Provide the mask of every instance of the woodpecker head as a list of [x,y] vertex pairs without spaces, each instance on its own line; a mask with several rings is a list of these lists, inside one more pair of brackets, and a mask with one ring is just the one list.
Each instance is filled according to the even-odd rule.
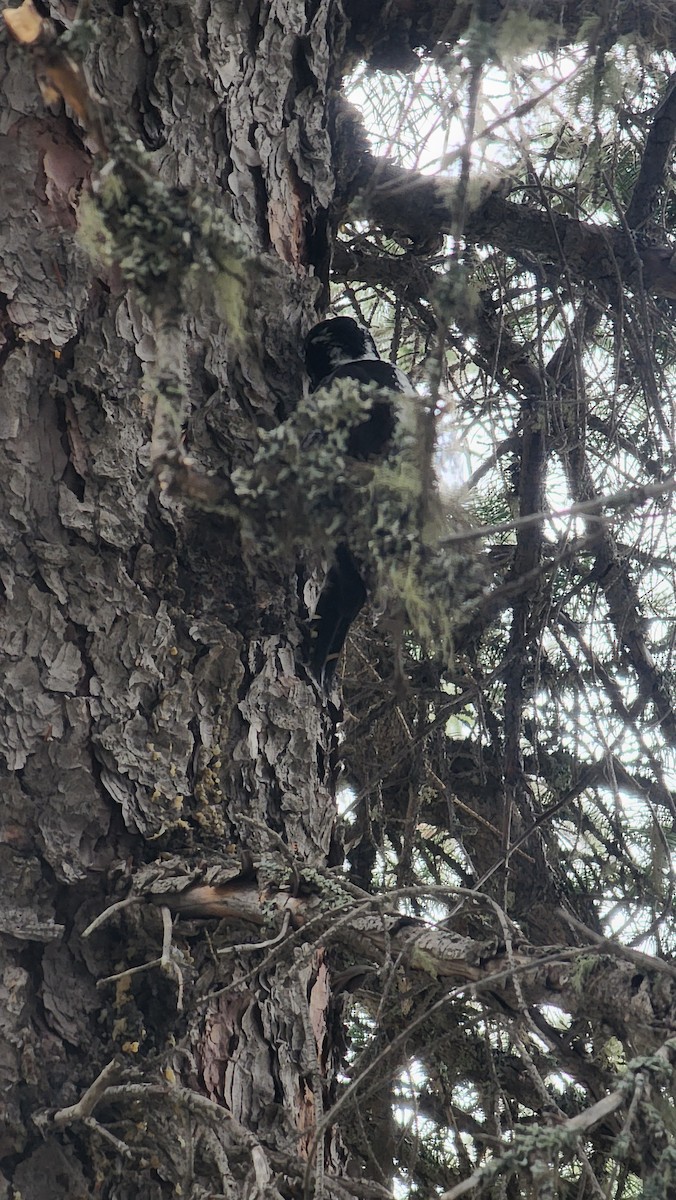
[[343,364],[356,361],[380,359],[374,341],[369,332],[350,317],[338,317],[320,322],[311,329],[305,341],[305,365],[311,384],[311,390],[315,391],[326,377]]

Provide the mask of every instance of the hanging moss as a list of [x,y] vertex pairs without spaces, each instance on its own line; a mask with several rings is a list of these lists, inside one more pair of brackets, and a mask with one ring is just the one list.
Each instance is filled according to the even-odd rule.
[[[454,521],[469,524],[459,505],[449,510],[436,493],[431,469],[421,462],[421,401],[356,385],[353,380],[339,379],[331,387],[303,399],[294,414],[276,429],[264,433],[251,465],[235,471],[232,478],[245,535],[267,555],[295,548],[312,548],[330,555],[338,543],[348,544],[377,602],[402,608],[418,638],[441,651],[447,659],[452,655],[452,635],[464,607],[481,587],[481,561],[476,548],[445,547],[441,541]],[[359,462],[346,453],[351,430],[367,417],[375,399],[385,398],[397,406],[399,417],[394,438],[383,461]]]
[[79,214],[80,240],[91,255],[108,265],[117,267],[126,283],[133,286],[148,310],[182,311],[192,290],[208,288],[231,335],[238,337],[242,328],[246,294],[253,275],[259,273],[260,263],[251,255],[235,224],[209,200],[197,192],[168,187],[154,174],[146,150],[139,144],[119,135],[106,165],[101,169],[91,194],[82,201]]

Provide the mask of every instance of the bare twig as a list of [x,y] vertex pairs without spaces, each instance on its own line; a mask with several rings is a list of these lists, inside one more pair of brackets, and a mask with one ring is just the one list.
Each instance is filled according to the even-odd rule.
[[91,1117],[96,1106],[100,1101],[111,1083],[119,1076],[120,1066],[114,1058],[104,1067],[76,1104],[61,1109],[53,1114],[53,1122],[56,1126],[60,1127]]
[[601,950],[608,954],[634,963],[645,970],[662,972],[676,979],[676,967],[669,962],[635,950],[630,947],[596,933],[563,908],[559,908],[556,913],[573,928],[596,945]]
[[544,522],[554,523],[564,518],[601,513],[604,508],[614,508],[639,507],[655,497],[668,495],[676,490],[676,478],[663,482],[622,490],[555,510],[534,512],[521,517],[478,528],[464,530],[446,537],[443,541],[444,546],[467,541],[477,540],[497,534]]
[[115,913],[133,905],[140,904],[144,898],[140,896],[129,896],[124,899],[114,903],[108,907],[91,922],[81,934],[82,939],[87,938],[97,929],[112,917]]

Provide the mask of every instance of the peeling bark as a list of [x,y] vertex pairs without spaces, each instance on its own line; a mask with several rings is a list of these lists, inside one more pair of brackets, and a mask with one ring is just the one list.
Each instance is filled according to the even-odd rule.
[[[197,854],[227,875],[230,847],[258,895],[295,860],[313,867],[326,864],[335,816],[332,756],[335,718],[304,666],[307,566],[288,554],[263,560],[229,519],[196,511],[154,486],[149,470],[150,383],[168,364],[160,329],[116,268],[93,267],[78,234],[82,197],[99,178],[106,158],[67,111],[45,111],[22,46],[4,47],[3,229],[0,274],[4,296],[1,425],[2,619],[2,911],[3,1155],[15,1156],[11,1182],[26,1197],[43,1196],[45,1175],[62,1179],[54,1195],[93,1194],[97,1176],[127,1173],[144,1195],[275,1192],[267,1154],[276,1146],[298,1163],[318,1154],[312,1133],[336,1082],[332,1003],[321,950],[290,979],[287,962],[246,983],[251,956],[238,951],[217,960],[190,923],[173,934],[159,908],[125,907],[83,941],[84,927],[128,890],[130,868],[170,851],[186,864]],[[129,131],[149,148],[148,166],[163,186],[198,192],[231,215],[250,254],[268,257],[268,284],[251,286],[244,331],[221,324],[208,294],[197,296],[178,332],[184,348],[175,357],[188,404],[184,441],[198,471],[227,475],[253,452],[258,432],[292,409],[304,386],[297,349],[326,279],[334,176],[331,158],[332,74],[344,32],[330,5],[268,4],[261,10],[151,5],[97,12],[97,35],[86,64],[108,130]],[[116,1103],[116,1135],[96,1121],[106,1108],[54,1125],[48,1113],[76,1103],[115,1050],[123,1077],[196,1086],[256,1136],[242,1142],[185,1109],[174,1130],[173,1105],[142,1105],[145,1130],[140,1135],[134,1093]],[[342,1170],[340,1138],[319,1142],[326,1169]],[[236,990],[205,1004],[194,997],[226,983]],[[42,1134],[28,1116],[43,1113]]]

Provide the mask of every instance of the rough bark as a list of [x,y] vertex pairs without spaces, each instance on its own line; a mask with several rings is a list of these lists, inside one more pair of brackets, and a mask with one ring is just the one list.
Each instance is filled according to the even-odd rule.
[[[336,97],[341,74],[359,54],[381,65],[410,67],[419,48],[456,41],[477,17],[473,6],[303,6],[291,0],[255,6],[148,3],[96,12],[95,36],[85,55],[92,91],[79,93],[62,47],[3,44],[1,331],[0,495],[1,677],[0,973],[1,1193],[43,1200],[47,1178],[53,1195],[156,1196],[391,1196],[393,1172],[408,1150],[392,1115],[396,1075],[414,1057],[429,1066],[430,1111],[516,1172],[487,1099],[538,1112],[548,1070],[568,1070],[580,1088],[574,1113],[553,1113],[562,1146],[603,1125],[594,1147],[605,1154],[638,1108],[645,1079],[669,1082],[673,1064],[673,967],[657,958],[604,942],[591,900],[565,874],[570,864],[549,825],[588,788],[613,781],[663,808],[674,804],[666,782],[630,771],[611,755],[582,773],[561,746],[544,754],[524,715],[534,695],[543,612],[534,601],[553,552],[532,525],[520,529],[507,581],[457,633],[457,662],[442,680],[437,664],[411,656],[409,692],[395,691],[387,631],[356,633],[346,675],[347,716],[339,748],[357,795],[346,879],[335,814],[337,696],[322,693],[307,668],[306,625],[321,554],[292,536],[272,552],[232,510],[233,474],[295,406],[302,390],[301,336],[326,306],[332,241],[346,204],[357,195],[368,220],[425,248],[459,224],[457,195],[435,183],[370,159],[357,121]],[[498,192],[462,206],[465,239],[554,269],[612,310],[625,295],[676,296],[670,249],[640,245],[620,222],[612,230],[513,202]],[[542,365],[500,324],[487,294],[475,311],[456,314],[461,333],[474,336],[485,367],[517,388],[522,421],[495,455],[520,449],[519,507],[526,518],[539,508],[553,434],[575,498],[596,498],[572,406],[576,345]],[[667,681],[650,659],[641,625],[639,592],[610,533],[595,524],[589,548],[614,630],[670,744],[675,726]],[[503,729],[472,653],[489,621],[510,609],[514,620],[504,679],[512,712]],[[674,123],[667,103],[653,159],[639,176],[631,230],[639,227],[663,182]],[[375,1033],[340,1091],[345,995],[353,987]],[[591,13],[578,5],[531,7],[539,45],[573,39]],[[426,862],[432,878],[446,852],[467,887],[411,887],[429,820],[442,848]],[[334,260],[339,273],[388,285],[401,274],[399,261],[343,251]],[[399,296],[418,305],[428,332],[438,328],[427,302],[435,272],[410,254]],[[641,24],[658,47],[670,40],[670,16],[618,4],[612,38]],[[459,1139],[458,1161],[420,1171],[431,1189],[481,1184]],[[475,1034],[478,1011],[505,1036],[541,1031],[548,1049],[514,1053]],[[448,720],[466,708],[478,696],[486,729],[472,742],[448,736]],[[646,1063],[633,1064],[622,1087],[603,1056],[609,1033]],[[663,1128],[636,1138],[626,1160],[637,1174],[662,1151]],[[396,851],[398,896],[374,898],[374,863]],[[480,19],[498,49],[518,9],[483,9]],[[622,720],[633,719],[620,689],[583,642],[595,681],[603,681]],[[485,1121],[473,1120],[456,1098],[468,1082],[484,1087]],[[430,897],[445,906],[443,922],[401,914]],[[549,1025],[541,1010],[555,1003],[572,1021],[564,1035]],[[134,209],[138,223],[126,257],[115,240]],[[552,799],[534,804],[528,774],[544,780]],[[106,237],[114,243],[107,268],[88,257]],[[55,102],[57,76],[71,88],[69,109]],[[580,343],[597,318],[594,306],[580,320]],[[238,231],[226,246],[211,229]]]
[[[145,143],[147,170],[169,198],[195,194],[231,216],[252,266],[243,330],[220,322],[208,291],[195,296],[171,346],[121,266],[93,265],[78,236],[82,197],[105,176],[102,141],[61,105],[46,110],[29,66],[42,70],[50,52],[3,44],[3,291],[2,532],[2,788],[3,968],[2,1152],[13,1185],[26,1197],[44,1196],[45,1177],[59,1179],[56,1194],[105,1194],[252,1194],[262,1187],[277,1195],[268,1155],[276,1146],[302,1174],[307,1161],[342,1170],[340,1140],[324,1135],[317,1150],[312,1132],[335,1086],[336,1044],[322,948],[237,986],[258,956],[233,949],[220,960],[190,924],[171,938],[158,909],[125,909],[82,939],[89,921],[128,891],[138,868],[172,850],[201,877],[207,869],[252,880],[261,895],[292,875],[291,861],[313,867],[327,861],[334,819],[332,757],[334,715],[304,665],[308,568],[289,551],[273,560],[242,540],[236,522],[194,508],[157,487],[150,469],[151,394],[163,372],[176,371],[185,394],[183,445],[198,473],[222,476],[252,455],[258,432],[292,409],[303,385],[298,347],[326,285],[334,166],[332,162],[333,76],[344,33],[332,5],[267,4],[261,9],[150,4],[96,12],[96,37],[86,59],[109,147],[124,130]],[[74,1104],[112,1058],[123,1081],[173,1085],[158,1101],[123,1092],[114,1104],[115,1136],[94,1124],[93,1105],[54,1122],[52,1114]],[[218,1102],[230,1122],[184,1105],[182,1084]],[[258,940],[262,933],[235,925],[225,943]],[[226,983],[236,986],[214,1001],[194,997]],[[147,971],[123,972],[156,961]]]

